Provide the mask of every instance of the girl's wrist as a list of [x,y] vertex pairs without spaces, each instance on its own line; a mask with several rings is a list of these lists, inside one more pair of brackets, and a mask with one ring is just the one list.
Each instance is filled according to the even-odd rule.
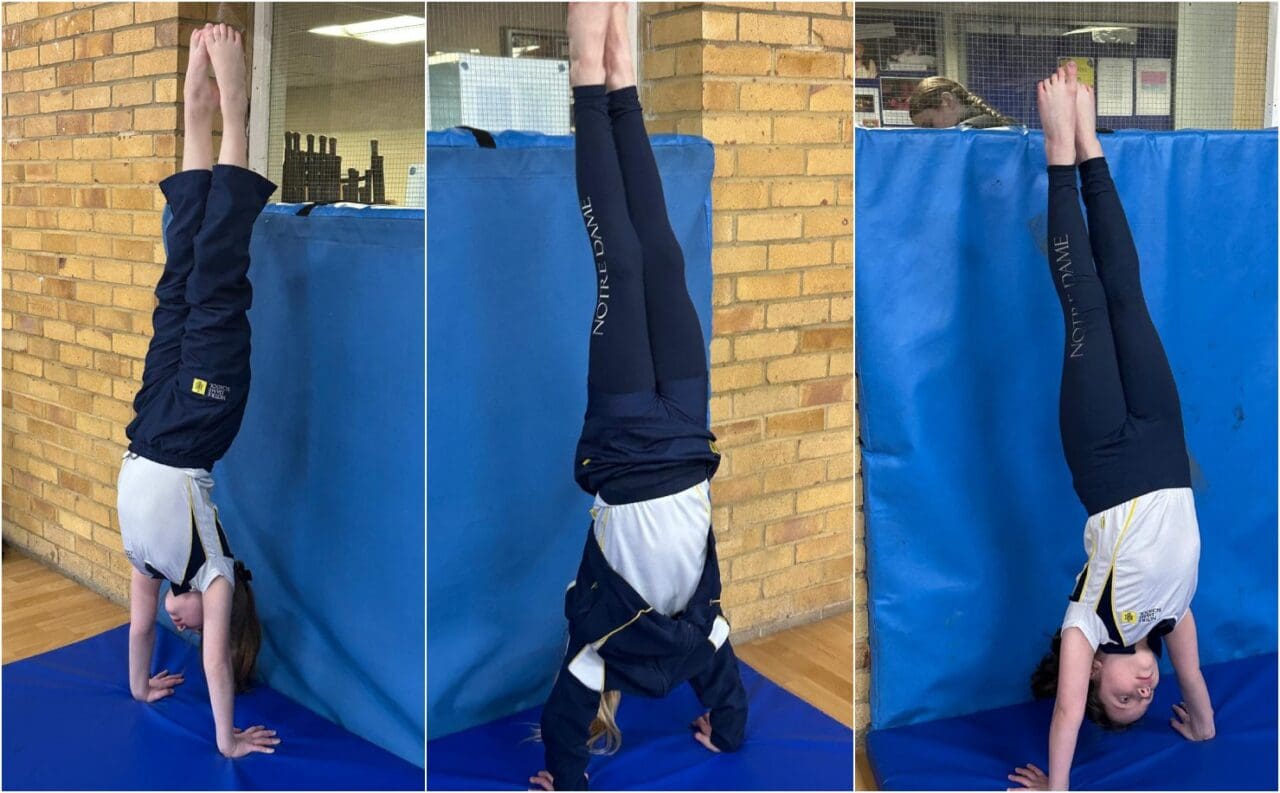
[[222,735],[220,731],[215,741],[220,752],[224,754],[228,754],[234,749],[235,743],[234,734]]

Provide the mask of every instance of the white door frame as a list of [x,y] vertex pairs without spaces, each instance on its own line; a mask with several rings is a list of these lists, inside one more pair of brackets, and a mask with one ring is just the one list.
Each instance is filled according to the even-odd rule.
[[251,98],[249,121],[249,144],[248,161],[251,169],[261,174],[267,175],[270,126],[271,95],[270,88],[274,2],[269,1],[256,3],[254,11],[254,38],[252,59]]
[[1280,3],[1274,2],[1269,2],[1267,62],[1264,122],[1265,126],[1273,128],[1280,127],[1280,106],[1277,102],[1276,90],[1280,80],[1280,58],[1277,58],[1277,46],[1280,35]]

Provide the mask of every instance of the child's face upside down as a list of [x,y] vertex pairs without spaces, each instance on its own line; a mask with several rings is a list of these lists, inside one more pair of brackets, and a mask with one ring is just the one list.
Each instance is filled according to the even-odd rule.
[[1109,717],[1115,722],[1126,725],[1136,721],[1144,715],[1149,707],[1159,680],[1159,671],[1156,655],[1144,644],[1135,648],[1133,655],[1108,654],[1099,652],[1095,658],[1091,678],[1098,683],[1098,695]]
[[181,630],[189,630],[201,631],[203,624],[202,594],[198,592],[192,591],[179,595],[174,595],[171,590],[166,596],[165,603],[165,609],[175,626]]

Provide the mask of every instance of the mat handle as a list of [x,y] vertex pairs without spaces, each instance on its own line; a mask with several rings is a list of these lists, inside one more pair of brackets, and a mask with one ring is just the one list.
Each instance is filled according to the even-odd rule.
[[464,125],[460,125],[456,128],[466,130],[472,134],[480,148],[497,149],[496,142],[492,134],[486,130]]

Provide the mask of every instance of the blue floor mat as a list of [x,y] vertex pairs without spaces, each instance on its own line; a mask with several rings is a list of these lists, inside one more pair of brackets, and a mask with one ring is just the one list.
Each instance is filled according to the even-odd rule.
[[163,628],[157,629],[155,670],[182,671],[186,679],[174,695],[150,706],[133,701],[127,683],[128,629],[126,625],[60,649],[3,666],[3,788],[35,790],[422,790],[424,771],[307,710],[266,686],[236,697],[236,726],[263,724],[278,731],[282,741],[273,755],[255,754],[234,761],[224,758],[217,752],[211,710],[198,650]]
[[[1119,734],[1106,734],[1087,720],[1082,729],[1071,774],[1071,789],[1117,790],[1277,790],[1277,655],[1272,653],[1209,666],[1203,669],[1215,710],[1216,737],[1209,742],[1189,743],[1168,725],[1171,705],[1179,701],[1178,687],[1172,674],[1159,686],[1147,716],[1136,726]],[[871,732],[867,739],[867,755],[878,783],[883,790],[1004,790],[1009,784],[1006,777],[1016,767],[1031,762],[1048,771],[1047,752],[1052,700],[1041,700],[957,717]]]
[[[712,754],[695,742],[686,725],[703,711],[688,685],[661,700],[624,696],[617,718],[624,740],[617,755],[592,758],[588,771],[593,790],[851,790],[853,778],[852,731],[740,663],[750,708],[746,742],[737,753]],[[539,720],[540,708],[532,708],[492,722],[427,742],[429,790],[507,790],[528,789],[527,778],[544,768],[542,744],[525,740]]]

